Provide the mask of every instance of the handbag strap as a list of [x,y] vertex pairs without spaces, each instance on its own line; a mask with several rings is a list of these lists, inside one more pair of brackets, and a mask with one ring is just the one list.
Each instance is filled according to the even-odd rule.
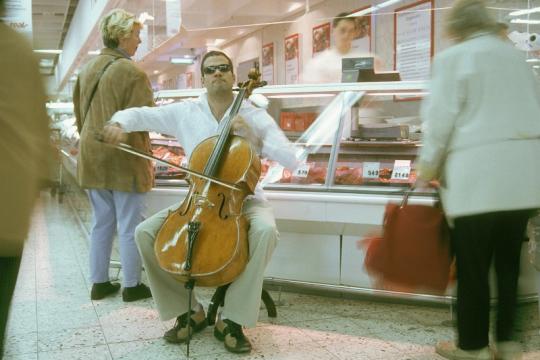
[[85,110],[84,115],[82,120],[84,121],[90,108],[93,98],[97,90],[99,82],[100,82],[101,78],[109,66],[117,60],[119,59],[119,57],[115,57],[110,61],[108,62],[98,75],[98,78],[91,92],[89,100]]

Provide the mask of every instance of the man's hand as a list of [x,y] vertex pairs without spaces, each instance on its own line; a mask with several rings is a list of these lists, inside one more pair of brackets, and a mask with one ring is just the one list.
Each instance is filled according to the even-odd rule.
[[233,119],[231,127],[232,133],[236,134],[243,137],[251,143],[259,147],[261,147],[260,140],[252,129],[245,120],[244,118],[238,115]]
[[106,143],[116,145],[122,142],[126,142],[127,138],[127,133],[125,133],[120,125],[116,123],[114,123],[105,126],[102,133],[103,135],[103,141]]

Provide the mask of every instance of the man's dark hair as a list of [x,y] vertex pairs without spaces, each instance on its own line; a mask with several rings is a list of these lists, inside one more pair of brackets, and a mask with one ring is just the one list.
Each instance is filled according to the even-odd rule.
[[346,12],[342,12],[335,17],[334,18],[332,22],[332,27],[335,28],[337,27],[340,21],[350,21],[354,23],[355,23],[354,17],[349,17],[347,16],[351,13]]
[[200,66],[201,76],[205,76],[203,70],[204,64],[207,58],[217,56],[222,56],[226,58],[231,68],[231,73],[234,74],[233,65],[232,61],[228,55],[223,52],[215,50],[208,52],[204,54],[203,58],[202,58]]

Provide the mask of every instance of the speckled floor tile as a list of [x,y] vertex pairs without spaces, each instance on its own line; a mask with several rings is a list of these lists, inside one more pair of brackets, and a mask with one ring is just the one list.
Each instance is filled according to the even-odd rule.
[[369,334],[371,329],[364,326],[358,326],[358,320],[347,318],[333,318],[329,319],[317,320],[297,322],[293,325],[302,331],[302,332],[315,341],[320,342],[326,342],[339,341],[342,339],[348,339]]
[[324,342],[319,342],[327,351],[342,360],[353,360],[364,359],[368,360],[383,359],[395,359],[403,354],[389,343],[374,337],[365,336],[363,337],[351,337]]
[[75,311],[71,310],[64,311],[60,314],[48,311],[40,311],[37,318],[38,330],[40,333],[45,332],[64,329],[76,328],[93,327],[100,326],[99,320],[94,309],[79,309]]
[[35,353],[38,351],[37,340],[37,332],[23,332],[16,334],[11,334],[8,328],[8,332],[5,341],[5,350],[4,348],[5,355],[17,355],[22,354]]
[[105,345],[106,343],[102,329],[99,327],[73,328],[42,332],[38,332],[38,352],[44,352],[60,350],[74,348],[91,347],[99,345]]
[[[186,359],[186,346],[169,344],[162,339],[163,332],[173,326],[174,320],[160,322],[153,299],[124,304],[120,294],[98,301],[89,301],[90,285],[88,279],[88,245],[86,235],[75,221],[69,209],[44,195],[38,208],[26,247],[9,323],[6,360],[132,359],[137,360]],[[242,355],[228,353],[222,343],[215,339],[212,326],[195,335],[191,343],[191,359],[198,360],[294,360],[347,360],[443,360],[433,352],[437,340],[454,338],[453,327],[444,325],[450,318],[449,307],[391,303],[372,300],[358,300],[270,291],[277,306],[278,318],[270,319],[262,307],[256,328],[244,330],[253,345],[253,352]],[[540,360],[540,336],[538,325],[538,306],[535,302],[519,309],[517,316],[525,351],[524,360]],[[197,288],[198,298],[206,309],[215,289],[211,288]],[[81,209],[87,223],[91,220],[89,208]],[[111,268],[110,275],[122,277],[115,268]],[[79,203],[88,208],[87,200]],[[112,256],[117,256],[116,244]],[[143,282],[148,282],[143,272]]]
[[38,360],[38,354],[36,353],[27,353],[25,354],[19,354],[11,355],[7,355],[2,358],[4,360]]
[[180,345],[169,344],[160,338],[155,340],[147,340],[110,344],[109,347],[114,360],[180,360],[187,359],[184,348]]
[[113,359],[107,346],[105,344],[100,346],[82,347],[52,351],[44,352],[39,352],[39,360],[111,360]]

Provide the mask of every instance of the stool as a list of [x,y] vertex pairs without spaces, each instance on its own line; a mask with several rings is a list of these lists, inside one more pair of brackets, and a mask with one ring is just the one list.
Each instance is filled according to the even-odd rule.
[[[226,292],[230,284],[226,284],[218,287],[214,293],[208,307],[207,316],[207,321],[209,325],[214,325],[216,318],[217,314],[217,310],[219,307],[224,305],[224,301]],[[273,318],[277,317],[277,312],[275,304],[270,294],[264,289],[262,289],[261,298],[267,310],[268,316],[269,317]]]

